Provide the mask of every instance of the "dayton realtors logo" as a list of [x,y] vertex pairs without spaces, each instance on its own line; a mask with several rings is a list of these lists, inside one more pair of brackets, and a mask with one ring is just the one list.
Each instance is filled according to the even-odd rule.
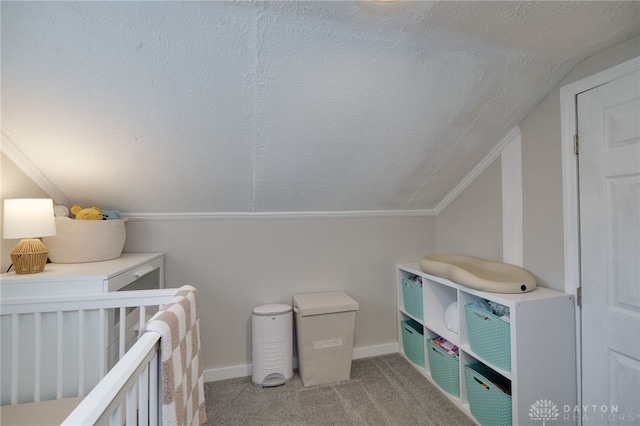
[[560,413],[556,405],[552,401],[544,399],[546,400],[539,400],[532,404],[529,410],[529,417],[533,420],[542,421],[543,426],[545,426],[547,420],[555,420],[559,417]]
[[583,424],[590,422],[597,424],[601,424],[620,425],[624,423],[629,423],[640,424],[640,414],[634,413],[621,412],[618,405],[601,405],[594,404],[590,405],[578,405],[572,406],[568,405],[564,405],[563,410],[565,420],[576,421],[581,418]]
[[529,419],[537,421],[542,421],[542,425],[545,426],[547,421],[561,420],[565,422],[570,422],[574,423],[580,420],[584,423],[592,422],[599,425],[604,424],[619,425],[623,423],[627,423],[640,424],[640,414],[622,413],[620,411],[618,405],[564,405],[562,408],[562,418],[560,418],[560,410],[551,400],[541,399],[530,406],[529,413]]

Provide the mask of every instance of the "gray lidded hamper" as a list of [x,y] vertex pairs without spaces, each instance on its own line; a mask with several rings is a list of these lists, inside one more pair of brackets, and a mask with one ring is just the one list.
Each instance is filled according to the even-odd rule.
[[293,302],[295,317],[298,357],[298,367],[300,376],[305,387],[338,382],[350,379],[356,313],[358,309],[358,303],[344,292],[340,291],[312,293],[293,295]]

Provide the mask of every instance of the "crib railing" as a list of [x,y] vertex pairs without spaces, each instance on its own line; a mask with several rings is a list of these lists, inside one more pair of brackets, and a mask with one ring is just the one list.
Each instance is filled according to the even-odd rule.
[[[117,341],[118,345],[118,359],[124,358],[127,348],[127,340],[131,341],[132,330],[125,319],[134,315],[138,316],[136,323],[144,325],[150,312],[168,302],[176,289],[162,289],[75,295],[36,297],[2,298],[0,304],[2,345],[1,349],[2,405],[40,401],[86,395],[106,374],[112,365],[107,349]],[[145,340],[152,340],[150,335]]]
[[159,425],[160,412],[159,395],[159,356],[158,351],[160,335],[154,332],[149,332],[144,334],[83,400],[60,426],[92,425],[103,424],[118,425],[123,424],[140,426],[153,425]]

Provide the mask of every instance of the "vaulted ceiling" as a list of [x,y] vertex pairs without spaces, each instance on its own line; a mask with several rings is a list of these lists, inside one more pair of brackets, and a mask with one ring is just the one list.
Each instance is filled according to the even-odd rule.
[[325,1],[71,2],[10,2],[1,2],[2,139],[61,195],[57,201],[119,209],[125,212],[278,212],[404,210],[433,210],[496,145],[519,123],[580,60],[640,32],[640,2],[423,2]]

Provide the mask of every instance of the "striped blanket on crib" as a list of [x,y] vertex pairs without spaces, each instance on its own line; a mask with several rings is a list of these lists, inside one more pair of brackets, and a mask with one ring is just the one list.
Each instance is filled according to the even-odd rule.
[[206,420],[203,373],[199,326],[199,302],[197,289],[191,286],[182,286],[169,302],[147,322],[144,331],[155,331],[161,335],[160,346],[161,411],[163,426],[183,425],[188,426],[203,424]]

